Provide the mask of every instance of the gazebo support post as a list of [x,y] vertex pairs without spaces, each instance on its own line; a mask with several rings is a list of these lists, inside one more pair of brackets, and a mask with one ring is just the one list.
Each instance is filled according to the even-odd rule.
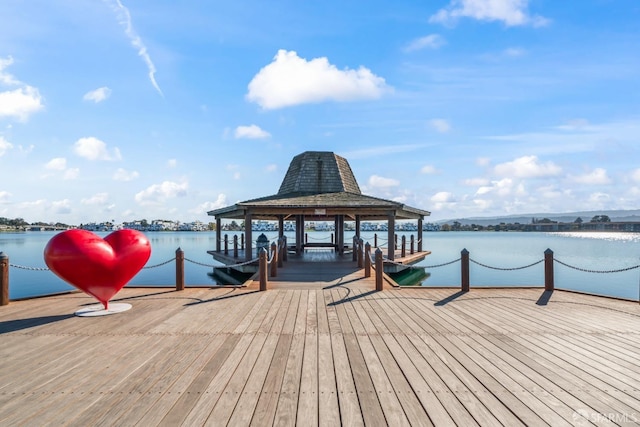
[[395,212],[389,212],[388,215],[388,234],[387,241],[388,251],[387,258],[392,262],[395,258]]

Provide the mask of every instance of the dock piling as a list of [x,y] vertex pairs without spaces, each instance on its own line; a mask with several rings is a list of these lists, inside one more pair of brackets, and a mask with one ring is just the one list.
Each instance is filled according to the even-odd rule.
[[364,277],[368,277],[367,278],[371,276],[371,261],[370,256],[371,250],[371,246],[369,242],[368,241],[365,245],[364,262]]
[[271,252],[272,256],[270,272],[270,277],[276,277],[277,275],[278,258],[277,245],[274,241],[271,244]]
[[176,264],[176,291],[180,291],[184,290],[185,283],[184,274],[184,251],[179,247],[176,251],[176,258],[175,256]]
[[236,235],[234,235],[233,243],[234,253],[234,258],[238,258],[238,236]]
[[9,256],[0,251],[0,306],[4,306],[9,304]]
[[376,291],[383,291],[383,260],[382,251],[378,248],[375,252],[375,275],[376,273],[375,279]]
[[469,252],[466,248],[461,251],[461,288],[462,292],[469,292],[470,286],[469,262]]
[[259,253],[259,291],[267,291],[267,272],[268,268],[267,263],[267,252],[265,248],[262,248]]
[[554,291],[554,252],[548,248],[544,253],[545,277],[545,291]]

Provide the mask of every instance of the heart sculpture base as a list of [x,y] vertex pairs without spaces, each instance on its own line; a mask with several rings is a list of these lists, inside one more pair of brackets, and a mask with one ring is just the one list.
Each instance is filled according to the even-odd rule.
[[108,309],[105,309],[103,305],[95,305],[84,308],[75,312],[75,315],[81,317],[93,317],[109,315],[118,313],[126,311],[132,308],[132,305],[127,303],[111,303],[108,305]]

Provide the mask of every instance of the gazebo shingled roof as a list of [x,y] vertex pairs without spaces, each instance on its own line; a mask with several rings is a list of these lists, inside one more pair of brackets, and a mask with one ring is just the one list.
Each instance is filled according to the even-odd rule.
[[374,220],[386,220],[392,211],[396,219],[420,219],[431,214],[427,211],[410,207],[398,202],[369,196],[362,194],[347,159],[330,152],[308,151],[294,157],[284,178],[277,194],[244,201],[227,207],[209,211],[207,215],[228,219],[243,219],[247,210],[251,210],[253,219],[278,219],[281,215],[287,217],[298,214],[304,215],[306,220],[328,220],[327,216],[342,215],[354,218],[358,214],[361,219]]

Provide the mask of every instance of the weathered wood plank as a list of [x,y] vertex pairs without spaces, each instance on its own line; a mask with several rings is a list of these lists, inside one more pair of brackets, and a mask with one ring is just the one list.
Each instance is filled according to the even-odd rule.
[[350,268],[344,268],[350,283],[328,271],[309,288],[288,289],[285,281],[279,289],[260,293],[245,289],[190,289],[180,292],[163,289],[123,289],[121,298],[135,306],[128,312],[96,319],[77,319],[72,312],[94,300],[81,294],[15,302],[0,309],[0,425],[84,424],[101,425],[203,425],[207,423],[295,425],[385,424],[402,425],[518,425],[567,425],[578,422],[608,425],[606,416],[635,417],[639,406],[640,308],[639,304],[555,291],[543,306],[536,304],[543,293],[538,289],[474,289],[465,295],[451,289],[407,289],[370,292]]
[[[299,425],[318,425],[319,388],[318,381],[318,322],[318,310],[317,291],[310,291],[305,309],[305,335],[297,336],[298,348],[302,347],[301,358],[294,359],[296,370],[299,362],[301,371],[297,388],[299,392],[294,415],[289,413],[293,402],[286,402],[283,408],[278,407],[279,415],[276,420],[291,425],[290,420]],[[285,383],[290,392],[296,390],[296,385],[289,383]]]
[[[351,304],[347,301],[336,299],[336,292],[332,292],[333,302],[339,321],[356,389],[364,421],[367,426],[385,425],[387,422],[378,397],[378,392],[373,383],[369,370],[375,367],[380,362],[372,358],[373,365],[367,366],[358,341],[355,335],[357,330],[359,331],[363,328],[356,323],[355,329],[347,314],[346,305]],[[359,293],[355,291],[351,298],[357,298]],[[383,390],[385,393],[389,390]]]
[[[331,292],[325,292],[323,296],[325,300],[327,316],[330,330],[331,345],[333,356],[333,362],[335,373],[322,371],[318,372],[320,376],[335,375],[335,379],[339,405],[340,405],[341,424],[353,426],[364,425],[363,415],[361,410],[357,392],[346,348],[337,313],[332,303]],[[344,295],[337,294],[340,300]],[[320,381],[327,382],[325,379]]]

